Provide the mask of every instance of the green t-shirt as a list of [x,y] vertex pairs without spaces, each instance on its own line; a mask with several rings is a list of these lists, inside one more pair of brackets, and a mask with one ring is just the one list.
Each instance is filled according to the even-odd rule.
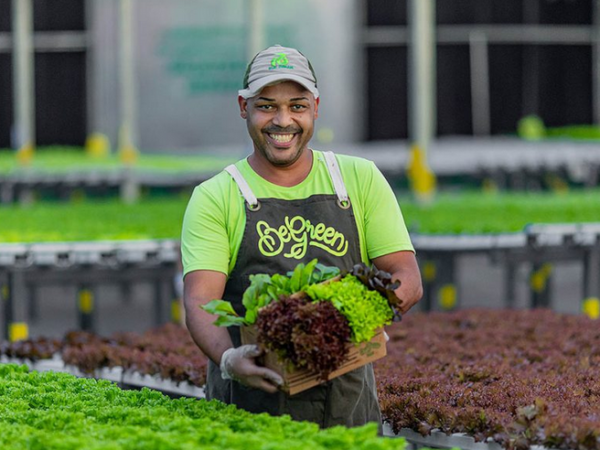
[[[212,270],[230,274],[234,268],[244,231],[246,218],[243,198],[236,183],[228,173],[224,171],[195,187],[184,216],[181,244],[183,268],[184,275],[194,270]],[[362,260],[368,264],[374,258],[398,251],[414,251],[396,198],[387,181],[372,161],[345,155],[336,155],[356,219]],[[254,172],[245,158],[235,164],[258,199],[265,198],[275,198],[289,200],[304,199],[316,194],[335,194],[322,152],[313,150],[313,167],[304,181],[294,187],[283,187],[270,183]]]

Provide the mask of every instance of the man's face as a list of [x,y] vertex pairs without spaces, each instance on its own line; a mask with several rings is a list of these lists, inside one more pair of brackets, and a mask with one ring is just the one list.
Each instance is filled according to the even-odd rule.
[[239,96],[240,114],[246,121],[249,134],[253,141],[256,156],[265,159],[274,166],[283,167],[288,167],[298,160],[306,148],[313,134],[315,120],[318,116],[318,106],[319,100],[314,98],[313,94],[297,83],[290,81],[286,81],[275,85],[266,87],[256,96],[246,100]]

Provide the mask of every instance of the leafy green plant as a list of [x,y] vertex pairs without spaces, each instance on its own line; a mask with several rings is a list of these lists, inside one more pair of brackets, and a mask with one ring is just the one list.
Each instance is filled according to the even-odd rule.
[[172,399],[158,392],[145,388],[139,390],[121,390],[113,383],[103,380],[76,378],[70,374],[47,372],[29,372],[27,367],[0,363],[0,448],[7,450],[29,449],[33,450],[130,449],[162,450],[225,449],[256,450],[260,449],[281,450],[302,450],[308,448],[319,450],[347,449],[354,450],[404,450],[406,443],[403,439],[384,439],[376,436],[378,426],[372,423],[362,427],[348,429],[343,427],[321,430],[313,423],[292,421],[288,416],[274,417],[267,414],[253,414],[219,402],[186,398]]
[[303,296],[287,296],[270,304],[261,310],[256,323],[258,343],[267,349],[276,353],[283,364],[289,364],[298,369],[306,369],[312,372],[316,372],[323,381],[327,380],[330,373],[340,367],[345,360],[349,351],[348,343],[351,335],[351,331],[348,321],[330,301],[321,301],[313,302]]
[[38,242],[126,240],[161,239],[178,239],[181,233],[181,225],[186,206],[189,199],[184,197],[145,199],[133,204],[123,204],[119,199],[75,202],[39,202],[29,206],[13,205],[5,205],[0,208],[0,242]]
[[408,197],[400,196],[399,201],[407,226],[411,232],[423,234],[452,234],[463,233],[468,234],[521,232],[530,223],[553,223],[598,222],[600,215],[600,189],[588,189],[586,190],[572,190],[562,193],[536,192],[506,192],[488,193],[474,192],[440,193],[432,204],[420,205]]
[[348,274],[336,282],[320,284],[314,284],[307,287],[305,291],[308,296],[315,301],[326,300],[332,303],[348,321],[352,332],[351,341],[355,343],[367,342],[373,338],[378,328],[391,323],[394,314],[386,298],[377,291],[370,289],[366,286],[353,275]]
[[263,274],[255,274],[250,276],[250,284],[243,294],[242,302],[246,310],[245,316],[240,318],[229,302],[217,299],[211,301],[202,307],[205,311],[218,316],[215,325],[220,326],[228,326],[251,325],[255,323],[260,309],[279,299],[283,296],[288,296],[294,293],[304,291],[306,287],[314,283],[319,283],[337,276],[340,272],[338,268],[319,264],[317,258],[307,263],[300,263],[294,269],[286,275],[278,274],[271,275]]
[[[116,172],[122,169],[123,165],[117,153],[110,154],[105,157],[99,158],[88,155],[84,148],[69,146],[38,147],[28,171],[45,173],[90,172]],[[192,155],[175,154],[171,151],[159,153],[147,153],[141,152],[133,170],[137,172],[156,172],[163,173],[192,172],[196,174],[206,174],[215,173],[239,159],[238,155],[227,156],[209,155],[200,152]],[[0,149],[0,173],[9,174],[22,170],[15,156],[15,152],[9,149]]]
[[339,368],[344,362],[349,350],[348,344],[368,342],[374,337],[378,329],[391,322],[396,314],[389,300],[399,303],[394,291],[400,283],[391,281],[391,275],[359,263],[350,271],[341,272],[338,268],[319,265],[316,259],[306,264],[300,263],[286,276],[279,274],[255,274],[250,277],[251,283],[243,295],[243,304],[246,309],[245,317],[240,317],[229,302],[214,299],[202,308],[218,316],[215,325],[226,326],[257,325],[257,342],[263,347],[277,354],[281,363],[290,364],[297,369],[307,369],[318,374],[322,380],[327,380],[330,373]]
[[[40,201],[28,206],[14,205],[3,205],[0,209],[0,242],[7,243],[152,239],[179,239],[184,212],[189,200],[188,195],[149,199],[145,198],[134,204],[127,205],[116,199],[108,200],[58,202]],[[600,189],[592,189],[584,191],[572,191],[562,194],[540,193],[507,193],[485,194],[474,192],[439,194],[434,203],[423,206],[406,197],[399,198],[405,220],[411,232],[424,234],[487,233],[521,232],[529,223],[554,223],[597,222],[600,215]]]

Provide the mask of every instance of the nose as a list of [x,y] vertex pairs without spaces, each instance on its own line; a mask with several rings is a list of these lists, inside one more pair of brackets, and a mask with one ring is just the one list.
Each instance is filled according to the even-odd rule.
[[273,123],[278,126],[284,128],[288,126],[293,124],[293,121],[291,113],[288,108],[279,108],[274,118],[273,119]]

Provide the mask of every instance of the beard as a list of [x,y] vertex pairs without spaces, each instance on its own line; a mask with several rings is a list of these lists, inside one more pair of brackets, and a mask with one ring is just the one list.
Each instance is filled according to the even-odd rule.
[[[287,127],[283,128],[279,127],[270,126],[256,132],[249,127],[250,135],[254,143],[255,150],[273,166],[282,168],[292,166],[302,155],[307,147],[310,136],[306,136],[304,130],[297,127]],[[270,133],[275,134],[294,134],[295,144],[288,148],[279,148],[272,144],[265,136]]]

